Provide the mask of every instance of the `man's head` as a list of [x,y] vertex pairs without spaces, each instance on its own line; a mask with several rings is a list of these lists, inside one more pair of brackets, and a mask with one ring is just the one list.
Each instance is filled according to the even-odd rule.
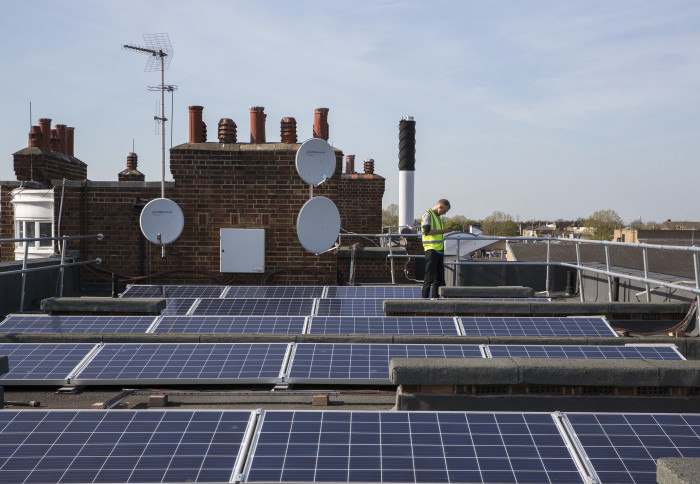
[[437,203],[433,208],[433,212],[434,211],[439,215],[443,215],[447,213],[450,209],[451,208],[450,203],[448,200],[444,199],[440,199]]

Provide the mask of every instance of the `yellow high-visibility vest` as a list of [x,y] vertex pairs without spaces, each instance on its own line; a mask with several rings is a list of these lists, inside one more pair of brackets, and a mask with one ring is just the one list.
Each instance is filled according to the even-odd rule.
[[[444,251],[444,234],[440,234],[436,235],[422,235],[422,243],[425,251],[430,249],[438,251]],[[441,218],[430,209],[426,212],[430,214],[430,231],[443,229],[443,224]]]

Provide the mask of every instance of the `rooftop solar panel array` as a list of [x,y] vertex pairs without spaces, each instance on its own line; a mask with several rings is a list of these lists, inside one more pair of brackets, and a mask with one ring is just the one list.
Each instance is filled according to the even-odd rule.
[[323,298],[318,300],[315,315],[320,316],[385,316],[382,299],[337,299]]
[[224,298],[319,298],[324,296],[325,286],[229,286],[221,296]]
[[663,457],[700,457],[700,415],[666,414],[612,414],[598,413],[588,414],[566,413],[564,417],[565,424],[571,429],[585,454],[593,470],[602,484],[611,483],[656,483],[656,460]]
[[309,383],[318,382],[341,381],[345,383],[360,382],[390,383],[389,366],[392,358],[482,358],[483,354],[479,345],[401,344],[358,344],[336,343],[298,343],[294,345],[287,372],[286,381]]
[[154,322],[156,318],[152,316],[72,316],[23,314],[9,315],[0,325],[0,333],[145,333]]
[[254,442],[248,457],[243,478],[244,482],[386,482],[557,483],[584,482],[574,457],[551,414],[432,412],[356,412],[334,411],[315,412],[295,411],[266,411],[260,417]]
[[487,353],[492,358],[511,357],[544,358],[591,359],[641,359],[664,360],[683,360],[683,357],[674,346],[610,346],[556,345],[487,345]]
[[0,414],[0,482],[7,484],[19,483],[174,482],[228,482],[238,461],[246,430],[252,419],[250,411],[211,411],[151,410],[114,412],[90,410],[21,411],[3,410]]
[[238,316],[255,315],[278,316],[308,316],[312,314],[315,299],[288,299],[284,298],[268,299],[259,299],[251,298],[249,299],[201,299],[196,306],[190,313],[193,315],[203,315],[212,316],[221,315]]
[[551,337],[555,336],[584,337],[614,337],[619,336],[603,317],[470,317],[462,316],[458,318],[464,335],[527,336],[534,336]]
[[373,316],[369,317],[359,316],[315,316],[310,319],[309,334],[399,334],[422,335],[460,335],[455,319],[451,317],[389,317]]
[[200,333],[215,334],[226,333],[249,334],[302,334],[307,318],[303,316],[167,316],[162,318],[152,332],[157,333]]
[[73,369],[81,363],[96,346],[95,344],[83,343],[0,343],[0,355],[8,356],[9,364],[9,372],[0,375],[0,384],[9,385],[54,384],[62,385],[68,383],[67,379]]
[[136,344],[113,344],[104,344],[74,377],[70,382],[77,385],[87,384],[122,383],[143,384],[155,382],[176,384],[223,383],[275,383],[279,377],[289,345],[285,343],[234,343]]

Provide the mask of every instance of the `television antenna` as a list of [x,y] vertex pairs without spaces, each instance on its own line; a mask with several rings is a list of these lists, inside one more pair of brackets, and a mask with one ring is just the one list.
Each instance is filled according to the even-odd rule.
[[160,70],[161,74],[161,85],[149,87],[149,90],[159,90],[161,93],[161,113],[160,117],[156,116],[155,119],[164,125],[161,131],[162,168],[161,166],[161,198],[165,198],[165,131],[164,124],[167,120],[165,113],[164,95],[166,90],[172,90],[168,89],[175,86],[166,86],[164,80],[164,70],[168,68],[172,59],[173,54],[173,50],[167,33],[143,34],[145,46],[131,45],[127,44],[123,45],[123,49],[135,51],[149,55],[146,66],[145,72],[150,72]]

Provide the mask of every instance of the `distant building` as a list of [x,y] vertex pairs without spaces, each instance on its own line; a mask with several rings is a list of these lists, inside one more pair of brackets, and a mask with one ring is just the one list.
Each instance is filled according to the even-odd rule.
[[613,236],[613,241],[617,242],[640,243],[663,245],[700,245],[700,229],[643,230],[631,229],[616,229]]

